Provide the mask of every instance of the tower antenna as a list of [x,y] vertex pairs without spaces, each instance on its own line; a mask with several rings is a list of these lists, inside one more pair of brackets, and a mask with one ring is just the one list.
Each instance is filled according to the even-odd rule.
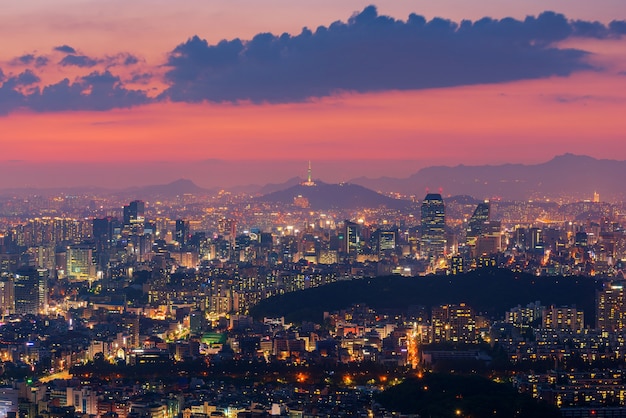
[[312,183],[312,173],[311,164],[311,160],[309,160],[308,163],[308,176],[307,183]]
[[307,179],[306,181],[302,183],[302,185],[307,186],[315,186],[315,184],[312,179],[312,173],[311,162],[309,159],[308,164],[308,168]]

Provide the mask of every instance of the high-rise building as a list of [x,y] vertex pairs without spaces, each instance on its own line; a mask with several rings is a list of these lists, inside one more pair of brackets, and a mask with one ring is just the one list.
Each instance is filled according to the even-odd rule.
[[543,232],[541,228],[534,227],[529,229],[530,251],[539,254],[543,254],[545,248],[544,243],[543,236]]
[[76,281],[93,280],[96,278],[96,267],[93,258],[93,252],[91,247],[87,245],[72,245],[67,248],[66,253],[66,261],[67,265],[66,270],[66,276],[71,279]]
[[181,247],[189,243],[188,242],[191,236],[190,232],[189,221],[178,219],[175,226],[175,241],[179,243]]
[[115,235],[115,227],[119,226],[119,222],[116,218],[108,217],[104,218],[96,218],[92,220],[93,232],[93,237],[95,245],[95,254],[94,254],[98,268],[104,270],[109,260],[108,250],[115,244],[116,233]]
[[356,257],[359,251],[360,247],[360,225],[356,223],[346,220],[344,223],[344,229],[343,234],[344,238],[343,245],[343,251],[347,256],[352,257]]
[[456,304],[433,306],[431,318],[433,331],[432,342],[438,342],[448,341],[459,342],[471,342],[475,341],[477,337],[475,313],[472,308],[463,303],[456,305]]
[[9,275],[0,278],[0,315],[2,316],[9,315],[14,313],[15,306],[14,297],[14,279]]
[[421,208],[421,253],[422,257],[435,261],[445,255],[446,240],[445,237],[445,206],[441,194],[429,193],[423,200]]
[[397,243],[397,230],[377,230],[375,235],[377,239],[377,244],[379,256],[382,257],[386,255],[393,254],[395,251]]
[[96,218],[92,220],[93,236],[96,243],[96,249],[99,250],[105,249],[109,247],[113,236],[113,232],[114,218],[110,217],[106,217],[104,218]]
[[144,222],[145,218],[145,202],[138,200],[136,200],[129,203],[129,205],[123,207],[123,217],[124,225],[130,225]]
[[563,330],[571,330],[576,331],[584,328],[584,312],[574,307],[558,307],[552,306],[546,310],[544,316],[544,328],[548,329]]
[[47,300],[47,281],[48,277],[46,269],[24,268],[18,270],[14,277],[14,287],[15,313],[20,314],[37,314],[46,308]]
[[623,282],[613,282],[605,284],[603,289],[597,292],[596,297],[596,315],[597,329],[616,332],[623,331],[626,324],[626,302]]
[[489,202],[482,202],[484,203],[479,203],[470,219],[469,219],[466,232],[466,240],[468,244],[473,245],[477,237],[484,233],[484,229],[485,223],[489,221],[490,217],[490,206]]

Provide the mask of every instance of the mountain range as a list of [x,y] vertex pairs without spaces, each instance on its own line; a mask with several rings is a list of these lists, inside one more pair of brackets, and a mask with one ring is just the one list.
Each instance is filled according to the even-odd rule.
[[[312,208],[323,209],[337,207],[348,208],[368,206],[372,207],[385,206],[391,208],[405,207],[407,202],[382,195],[396,193],[421,199],[428,190],[436,191],[441,190],[444,197],[463,195],[481,200],[498,198],[505,200],[553,199],[584,200],[591,199],[595,192],[599,193],[601,201],[626,201],[626,161],[611,160],[571,154],[563,154],[543,163],[527,165],[523,164],[434,166],[424,168],[405,178],[382,177],[378,178],[359,177],[340,184],[327,184],[317,179],[317,187],[302,186],[304,179],[295,176],[282,183],[260,184],[250,184],[227,188],[231,192],[257,196],[258,201],[292,203],[295,196],[301,195],[307,198]],[[189,179],[180,179],[169,183],[116,189],[100,187],[15,188],[0,190],[0,196],[14,196],[72,194],[90,193],[102,196],[119,196],[131,199],[148,199],[179,196],[184,194],[207,195],[216,193],[220,188],[202,188]]]
[[361,177],[350,180],[350,183],[358,184],[367,188],[383,192],[396,192],[421,197],[428,190],[442,189],[444,196],[469,195],[479,199],[490,198],[500,198],[506,200],[522,200],[547,198],[572,197],[580,199],[591,199],[596,191],[604,201],[623,200],[626,195],[624,184],[626,177],[626,161],[608,160],[570,154],[564,154],[544,163],[530,165],[512,164],[472,166],[460,165],[452,167],[438,166],[423,168],[407,178],[392,178],[388,177],[374,178]]

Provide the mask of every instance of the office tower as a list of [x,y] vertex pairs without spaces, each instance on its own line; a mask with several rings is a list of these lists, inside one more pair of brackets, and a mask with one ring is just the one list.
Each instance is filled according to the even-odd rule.
[[0,278],[0,316],[10,315],[14,313],[15,306],[14,295],[14,279],[9,275]]
[[47,278],[48,280],[47,270],[43,269],[24,268],[18,270],[14,277],[14,289],[15,313],[20,314],[37,314],[41,311],[45,310],[47,302]]
[[603,289],[596,292],[596,315],[597,329],[615,332],[619,332],[623,330],[626,323],[626,302],[623,282],[613,282],[609,284],[606,283]]
[[356,257],[359,251],[360,247],[360,225],[356,223],[347,220],[344,222],[343,235],[343,242],[342,249],[345,254],[350,257]]
[[574,246],[584,248],[588,247],[588,235],[585,231],[580,231],[575,234],[575,239]]
[[93,251],[91,247],[86,245],[72,245],[67,248],[66,253],[66,276],[72,280],[76,281],[95,280],[96,276],[96,267],[93,261]]
[[529,249],[530,242],[527,229],[522,227],[518,227],[515,231],[515,236],[514,241],[517,248],[521,251],[525,251]]
[[396,248],[397,242],[397,230],[391,230],[387,231],[383,230],[378,230],[375,235],[377,235],[377,244],[379,256],[382,256],[388,254],[393,254]]
[[422,203],[421,210],[421,253],[422,257],[435,261],[444,256],[446,244],[445,233],[445,206],[441,194],[428,193]]
[[105,270],[109,260],[109,251],[114,244],[115,240],[115,227],[119,223],[116,218],[109,217],[104,218],[96,218],[92,220],[93,235],[95,246],[95,252],[94,256],[96,260],[96,263],[99,269]]
[[545,247],[543,237],[543,232],[541,228],[534,227],[529,229],[530,247],[530,251],[540,254],[543,254]]
[[93,235],[96,245],[96,250],[101,251],[109,248],[113,237],[113,232],[114,218],[110,217],[104,218],[96,218],[92,220]]
[[178,219],[175,226],[175,241],[179,243],[181,247],[187,244],[191,235],[190,232],[189,221]]
[[223,236],[226,241],[230,243],[231,246],[234,246],[236,236],[237,226],[236,220],[227,218],[221,218],[218,222],[218,233]]
[[490,219],[490,205],[487,201],[483,203],[479,203],[470,219],[469,219],[466,232],[466,238],[467,243],[471,245],[474,244],[477,237],[484,233],[485,225]]
[[143,201],[136,200],[129,203],[129,205],[123,207],[123,217],[124,225],[129,225],[144,222],[145,218],[144,215],[145,209],[145,205]]

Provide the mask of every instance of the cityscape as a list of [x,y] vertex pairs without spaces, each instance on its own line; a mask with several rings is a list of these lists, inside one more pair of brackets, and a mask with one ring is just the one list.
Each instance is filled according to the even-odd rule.
[[[151,199],[124,201],[128,192],[95,193],[16,196],[4,194],[0,200],[2,227],[0,298],[4,387],[0,395],[5,414],[25,416],[219,416],[394,416],[401,412],[377,401],[377,394],[423,373],[478,374],[538,400],[545,410],[524,409],[526,414],[550,414],[549,405],[563,416],[621,416],[626,400],[624,380],[626,304],[623,269],[626,258],[626,208],[623,203],[605,203],[596,191],[587,200],[570,202],[485,200],[428,192],[423,196],[388,196],[351,184],[327,184],[314,179],[311,161],[301,183],[263,195],[206,192],[186,180],[132,191]],[[357,207],[349,203],[370,200],[374,195],[385,204]],[[463,293],[435,289],[442,284],[463,289]],[[322,296],[306,296],[310,291],[335,288]],[[337,191],[351,196],[346,202],[334,197]],[[383,295],[375,283],[386,283],[388,294]],[[519,294],[507,295],[505,288],[519,287]],[[400,297],[409,290],[416,295],[408,299]],[[547,288],[532,290],[540,280]],[[175,194],[184,187],[196,192]],[[328,301],[337,305],[325,311]]]
[[626,417],[626,27],[626,4],[618,0],[530,0],[514,3],[493,0],[420,2],[246,0],[218,1],[37,0],[6,5],[0,23],[5,42],[0,59],[0,418],[281,418]]

